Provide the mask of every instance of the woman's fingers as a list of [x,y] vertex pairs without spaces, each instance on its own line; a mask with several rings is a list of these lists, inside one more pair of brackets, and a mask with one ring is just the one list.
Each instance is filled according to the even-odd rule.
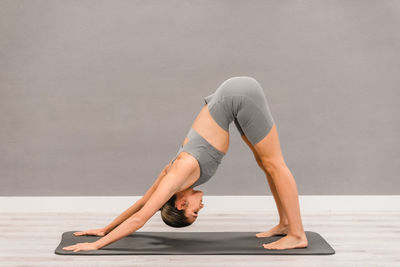
[[87,242],[83,243],[77,243],[77,244],[65,247],[62,248],[65,250],[73,250],[75,252],[82,251],[93,250],[97,250],[98,248],[95,244],[94,242]]
[[80,250],[77,245],[71,245],[73,246],[63,247],[64,250],[73,250],[73,252],[78,252]]
[[76,236],[87,235],[104,236],[105,234],[105,232],[103,228],[99,228],[101,229],[94,229],[83,231],[75,232],[74,235]]
[[78,231],[80,232],[75,232],[74,235],[77,236],[85,235],[86,233],[86,231]]
[[64,250],[75,250],[76,248],[76,246],[74,245],[69,246],[63,247]]

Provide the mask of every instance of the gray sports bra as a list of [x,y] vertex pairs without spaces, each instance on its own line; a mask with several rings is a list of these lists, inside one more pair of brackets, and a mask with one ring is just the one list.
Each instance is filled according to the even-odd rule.
[[180,152],[184,151],[190,153],[193,157],[197,159],[200,169],[200,175],[198,179],[190,188],[200,185],[208,181],[215,173],[225,153],[217,149],[209,143],[191,127],[187,135],[189,140],[185,145],[181,146],[172,162],[173,163]]

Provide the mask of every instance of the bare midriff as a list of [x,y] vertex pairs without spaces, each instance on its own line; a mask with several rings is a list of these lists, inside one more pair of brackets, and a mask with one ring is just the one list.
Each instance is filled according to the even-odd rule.
[[[229,133],[217,124],[209,112],[207,103],[205,104],[195,119],[191,127],[209,143],[218,150],[227,153],[229,146]],[[189,141],[187,137],[184,140],[183,145]]]

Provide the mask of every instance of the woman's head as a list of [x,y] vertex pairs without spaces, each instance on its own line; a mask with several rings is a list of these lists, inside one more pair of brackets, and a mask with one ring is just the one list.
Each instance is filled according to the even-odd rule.
[[178,192],[171,197],[163,206],[160,210],[161,210],[161,216],[164,222],[168,225],[172,227],[184,227],[192,224],[196,219],[200,210],[203,208],[202,200],[203,192],[198,190],[193,190],[192,188],[188,188],[188,189]]

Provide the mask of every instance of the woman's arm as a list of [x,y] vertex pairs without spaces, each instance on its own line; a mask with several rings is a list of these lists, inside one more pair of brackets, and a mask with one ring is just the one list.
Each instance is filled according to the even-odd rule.
[[144,204],[143,205],[142,199],[140,199],[136,201],[134,205],[133,205],[127,209],[116,218],[108,225],[104,227],[104,230],[106,234],[113,230],[113,229],[119,225],[142,208]]
[[[95,247],[98,249],[116,241],[138,230],[172,197],[172,195],[181,190],[181,186],[186,182],[187,177],[190,177],[196,169],[198,163],[194,157],[186,157],[179,160],[179,165],[171,169],[161,181],[156,189],[142,208],[136,213],[127,219],[105,236],[94,242]],[[178,163],[178,159],[177,161],[174,163]]]
[[171,162],[165,166],[161,172],[156,180],[143,197],[139,199],[136,203],[123,212],[108,225],[104,228],[105,233],[107,234],[120,224],[140,210],[151,196],[156,189],[162,178],[166,175],[167,171],[171,164]]
[[164,168],[161,172],[158,177],[153,184],[145,194],[142,198],[142,203],[143,205],[149,200],[151,196],[154,192],[163,178],[165,177],[168,172],[168,170],[170,167],[172,163],[172,161],[170,161]]

